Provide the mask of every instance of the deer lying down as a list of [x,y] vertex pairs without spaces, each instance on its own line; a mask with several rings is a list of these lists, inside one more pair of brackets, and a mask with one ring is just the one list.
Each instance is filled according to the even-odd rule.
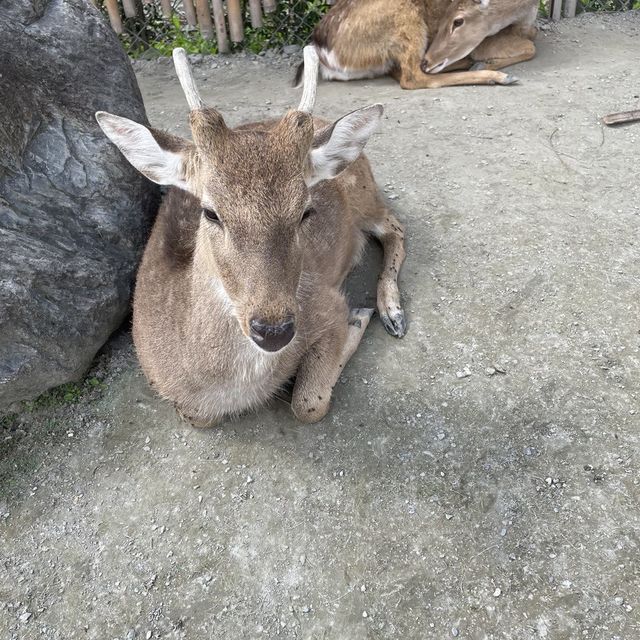
[[[376,0],[338,0],[314,29],[312,40],[320,58],[322,78],[344,80],[368,78],[389,74],[396,78],[403,89],[415,89],[474,84],[510,84],[517,82],[517,78],[495,70],[534,57],[535,49],[533,43],[537,30],[533,25],[537,14],[538,0]],[[301,67],[295,80],[298,84],[301,76]]]
[[406,331],[396,280],[404,258],[402,226],[384,205],[362,150],[380,120],[383,108],[376,104],[351,113],[331,124],[312,116],[319,63],[312,48],[305,51],[307,67],[303,97],[298,109],[287,112],[283,118],[229,129],[218,111],[202,104],[182,48],[173,51],[176,70],[189,103],[193,143],[102,111],[95,115],[101,127],[134,167],[158,184],[174,186],[164,198],[139,270],[134,300],[133,337],[141,365],[152,386],[194,424],[203,426],[263,404],[295,375],[291,409],[302,423],[319,421],[329,409],[332,390],[345,364],[355,351],[374,310],[349,308],[341,288],[348,272],[358,260],[368,233],[379,239],[384,249],[384,263],[378,286],[377,308],[387,331],[400,338]]

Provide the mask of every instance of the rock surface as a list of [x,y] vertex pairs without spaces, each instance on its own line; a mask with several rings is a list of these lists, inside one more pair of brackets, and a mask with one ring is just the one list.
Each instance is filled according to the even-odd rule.
[[0,326],[0,408],[78,377],[87,368],[95,354],[127,314],[135,270],[156,201],[157,188],[139,175],[100,132],[93,115],[99,108],[140,121],[147,120],[133,71],[116,37],[90,3],[79,0],[0,0],[0,124]]

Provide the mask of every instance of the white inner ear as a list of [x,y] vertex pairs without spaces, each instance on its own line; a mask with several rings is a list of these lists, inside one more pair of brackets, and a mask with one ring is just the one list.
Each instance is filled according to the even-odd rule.
[[183,160],[181,154],[163,149],[146,127],[126,118],[99,111],[95,115],[97,122],[105,134],[120,150],[126,158],[138,171],[157,184],[177,186],[183,189],[188,189],[183,173]]
[[309,155],[311,174],[307,181],[309,188],[321,180],[334,178],[359,157],[368,140],[379,124],[383,111],[382,105],[376,104],[353,112],[343,117],[334,124],[329,138],[318,146],[312,148]]

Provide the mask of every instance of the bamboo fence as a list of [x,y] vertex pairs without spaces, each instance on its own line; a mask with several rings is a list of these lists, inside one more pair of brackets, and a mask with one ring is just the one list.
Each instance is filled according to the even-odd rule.
[[[214,39],[214,29],[219,53],[227,53],[230,49],[230,42],[241,43],[244,39],[245,27],[244,23],[245,7],[248,7],[251,27],[256,29],[263,26],[263,15],[276,11],[279,0],[181,0],[182,11],[187,24],[193,27],[197,26],[205,39]],[[142,5],[140,0],[103,0],[113,30],[118,34],[122,34],[124,29],[122,17],[134,18],[142,13]],[[144,4],[155,4],[160,6],[163,17],[168,20],[173,16],[174,9],[170,0],[143,0]],[[333,4],[336,0],[327,0],[327,4]]]

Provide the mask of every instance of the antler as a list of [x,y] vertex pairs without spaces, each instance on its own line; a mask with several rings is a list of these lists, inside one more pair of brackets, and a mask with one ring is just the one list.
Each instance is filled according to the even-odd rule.
[[317,52],[313,45],[309,45],[304,48],[304,69],[303,94],[297,111],[311,113],[315,104],[319,66],[319,60]]
[[195,83],[185,50],[182,48],[173,48],[173,59],[176,73],[181,85],[187,101],[191,110],[203,109],[205,105],[200,96]]

